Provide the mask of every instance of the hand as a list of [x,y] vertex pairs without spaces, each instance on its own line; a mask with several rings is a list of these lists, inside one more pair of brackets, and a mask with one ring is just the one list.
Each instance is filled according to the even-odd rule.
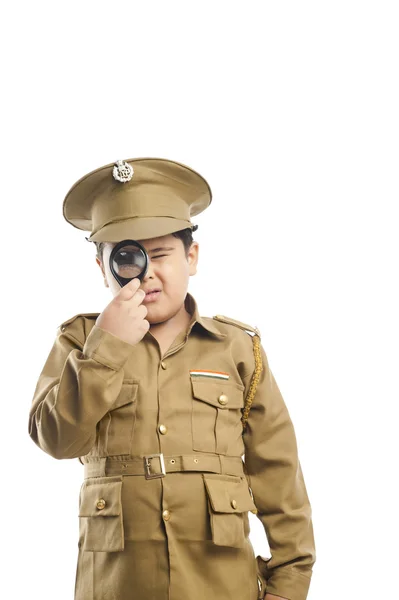
[[151,326],[145,318],[147,314],[147,307],[141,303],[145,297],[145,292],[140,288],[141,282],[138,278],[134,278],[120,289],[118,293],[97,318],[95,324],[102,329],[133,345],[137,344],[144,336]]

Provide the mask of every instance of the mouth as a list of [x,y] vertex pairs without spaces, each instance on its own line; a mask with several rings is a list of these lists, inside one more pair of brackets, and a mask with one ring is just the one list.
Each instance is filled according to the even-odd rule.
[[145,298],[143,299],[143,303],[147,302],[148,301],[154,301],[160,296],[161,290],[158,288],[154,288],[153,290],[149,290],[146,294]]

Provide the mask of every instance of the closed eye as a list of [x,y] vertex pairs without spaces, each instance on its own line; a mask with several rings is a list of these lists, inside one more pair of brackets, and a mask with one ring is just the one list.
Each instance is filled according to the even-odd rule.
[[153,256],[152,259],[159,258],[165,256],[169,256],[167,255],[156,255],[158,256]]

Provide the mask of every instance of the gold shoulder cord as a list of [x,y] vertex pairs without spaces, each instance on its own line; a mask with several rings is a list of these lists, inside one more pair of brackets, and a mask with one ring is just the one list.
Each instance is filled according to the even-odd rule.
[[243,426],[243,431],[245,431],[248,417],[251,406],[256,393],[257,387],[263,367],[260,346],[260,330],[256,327],[252,327],[234,319],[220,315],[215,315],[213,318],[220,321],[235,325],[248,332],[249,331],[253,332],[253,349],[255,361],[255,366],[251,381],[249,390],[246,398],[242,416],[241,419]]
[[[251,381],[250,387],[246,398],[242,418],[241,418],[243,425],[243,433],[245,430],[249,413],[256,391],[262,369],[262,360],[260,348],[260,335],[256,332],[253,336],[253,347],[255,362],[255,366]],[[255,501],[252,490],[248,482],[249,490],[253,501],[255,505],[255,509],[251,509],[251,513],[255,514],[259,513],[256,507]],[[244,471],[245,469],[245,462],[244,464]]]
[[255,366],[251,381],[249,390],[246,399],[242,417],[243,429],[245,432],[248,417],[249,413],[256,391],[257,387],[263,367],[260,346],[260,337],[258,333],[253,334],[253,347],[255,362]]

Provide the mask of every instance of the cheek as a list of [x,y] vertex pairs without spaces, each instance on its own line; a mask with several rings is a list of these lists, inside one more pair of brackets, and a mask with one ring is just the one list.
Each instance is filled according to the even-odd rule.
[[165,263],[160,269],[159,271],[163,278],[167,279],[173,282],[183,281],[186,277],[188,272],[188,264],[187,266],[183,264],[179,263],[178,264],[174,263]]

